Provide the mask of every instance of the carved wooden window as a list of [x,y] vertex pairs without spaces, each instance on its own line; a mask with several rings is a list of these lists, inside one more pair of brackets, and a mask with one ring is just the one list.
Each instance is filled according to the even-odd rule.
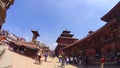
[[106,35],[102,36],[104,37],[104,41],[106,41],[108,38],[108,36]]
[[100,41],[100,37],[97,35],[98,36],[94,37],[95,44],[98,44]]
[[116,14],[116,17],[117,21],[120,21],[120,12]]
[[112,39],[113,38],[113,34],[111,30],[108,34],[109,35],[109,39]]

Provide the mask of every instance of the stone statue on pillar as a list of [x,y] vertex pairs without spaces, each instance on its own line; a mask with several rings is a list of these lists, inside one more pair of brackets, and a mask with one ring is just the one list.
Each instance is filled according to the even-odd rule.
[[31,30],[33,34],[32,40],[33,41],[31,42],[35,44],[37,40],[37,37],[40,36],[38,32],[39,31]]

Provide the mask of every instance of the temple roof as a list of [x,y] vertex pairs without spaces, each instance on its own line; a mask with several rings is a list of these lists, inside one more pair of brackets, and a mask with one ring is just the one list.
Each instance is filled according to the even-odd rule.
[[[75,46],[80,44],[84,41],[96,36],[97,35],[99,35],[101,31],[102,31],[111,24],[106,24],[99,29],[88,35],[81,39],[77,41],[76,41],[63,49],[66,49],[70,47]],[[84,44],[86,44],[85,42]]]
[[65,37],[59,37],[57,38],[64,39],[77,39],[77,38]]
[[120,2],[118,2],[118,4],[113,7],[108,13],[104,15],[104,16],[100,19],[107,22],[114,18],[117,18],[118,14],[120,17]]
[[62,33],[70,33],[72,31],[65,30],[64,29]]
[[62,37],[73,37],[74,35],[73,34],[63,33],[59,36]]
[[61,36],[64,37],[73,37],[74,35],[69,33],[72,31],[64,30],[63,31],[60,36],[61,38]]
[[18,46],[22,46],[32,49],[37,49],[39,48],[35,45],[30,43],[18,41],[19,42],[15,41],[10,41],[13,43]]
[[72,37],[75,35],[69,33],[71,32],[67,30],[63,30],[63,31],[60,36],[61,37],[57,37],[59,38],[55,41],[57,42],[61,39],[68,39],[72,40],[75,39],[75,40],[77,39]]
[[79,43],[79,40],[76,40],[76,41],[70,44],[68,44],[70,45],[63,48],[64,49],[65,49],[75,45],[75,44]]
[[57,41],[56,41],[57,43],[60,39],[64,39],[73,40],[79,40],[77,38],[65,37],[58,37]]

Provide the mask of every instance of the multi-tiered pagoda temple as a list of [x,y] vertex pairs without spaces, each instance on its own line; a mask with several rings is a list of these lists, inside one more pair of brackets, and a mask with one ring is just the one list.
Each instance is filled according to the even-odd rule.
[[73,43],[79,39],[73,38],[74,35],[69,33],[71,32],[67,30],[65,30],[61,33],[60,38],[59,36],[56,42],[58,43],[58,44],[55,50],[56,54],[57,55],[58,55],[63,52],[62,50],[63,48],[68,46],[72,43]]

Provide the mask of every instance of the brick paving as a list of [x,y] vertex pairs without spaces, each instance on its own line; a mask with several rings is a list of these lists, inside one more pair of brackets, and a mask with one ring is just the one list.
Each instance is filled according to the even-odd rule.
[[12,65],[11,61],[12,61],[10,53],[6,50],[5,51],[5,46],[0,46],[1,51],[0,49],[0,51],[3,52],[0,56],[0,68],[5,68],[13,66]]
[[[12,67],[9,68],[62,68],[61,65],[61,63],[58,63],[58,58],[54,57],[56,58],[48,58],[48,61],[46,62],[44,61],[44,57],[42,57],[42,63],[40,64],[35,64],[36,60],[33,59],[22,55],[18,54],[14,52],[12,52],[8,50],[7,51],[10,55],[11,53],[12,61]],[[70,65],[66,65],[65,68],[77,68],[77,67]]]
[[[48,58],[48,61],[46,62],[44,61],[44,57],[42,57],[42,63],[40,65],[36,64],[34,64],[35,62],[36,61],[28,57],[18,54],[14,52],[12,52],[6,49],[7,51],[6,50],[7,54],[10,54],[6,56],[11,57],[13,58],[11,58],[12,62],[12,67],[9,68],[62,68],[61,65],[61,63],[58,63],[58,58],[54,57],[56,58]],[[67,66],[66,64],[64,68],[100,68],[100,67],[99,63],[94,63],[90,65],[87,66],[89,67],[87,67],[83,65],[78,65],[80,66],[76,65],[70,65],[69,63]],[[120,66],[116,65],[116,63],[115,62],[111,63],[112,62],[106,62],[104,66],[104,68],[120,68]]]

